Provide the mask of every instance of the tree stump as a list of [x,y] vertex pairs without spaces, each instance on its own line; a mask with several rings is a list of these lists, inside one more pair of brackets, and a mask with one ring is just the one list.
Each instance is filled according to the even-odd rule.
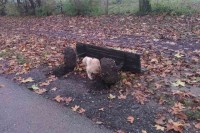
[[61,65],[56,68],[53,69],[53,74],[58,77],[60,77],[72,71],[73,71],[76,66],[77,57],[76,53],[73,48],[69,47],[66,47],[64,51],[64,64]]
[[71,69],[73,70],[76,66],[77,57],[76,53],[73,48],[69,47],[66,47],[64,51],[64,64],[66,68]]
[[105,83],[110,85],[114,84],[119,81],[118,68],[116,65],[115,61],[113,59],[107,58],[103,58],[100,60],[101,66],[101,73],[102,79]]

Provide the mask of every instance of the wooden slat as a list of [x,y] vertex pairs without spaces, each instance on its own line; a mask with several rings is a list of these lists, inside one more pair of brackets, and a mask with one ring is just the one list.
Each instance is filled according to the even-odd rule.
[[115,60],[116,64],[119,65],[123,63],[122,70],[134,72],[139,73],[141,72],[141,68],[140,55],[133,53],[121,51],[108,48],[96,46],[94,45],[85,44],[81,43],[78,43],[76,46],[77,53],[79,57],[83,57],[87,56],[96,58],[100,59],[104,57],[106,58],[110,58],[114,60]]

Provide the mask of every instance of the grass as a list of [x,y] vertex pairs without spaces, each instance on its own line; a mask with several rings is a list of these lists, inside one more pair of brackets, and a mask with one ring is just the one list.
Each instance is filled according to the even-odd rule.
[[27,62],[26,61],[26,60],[24,56],[23,55],[18,53],[16,56],[17,62],[21,65]]
[[[184,0],[151,0],[152,9],[154,13],[171,13],[179,15],[184,14],[191,14],[196,12],[200,12],[200,0],[192,0],[188,1]],[[139,4],[138,0],[122,0],[122,2],[121,3],[117,3],[116,0],[111,0],[109,4],[109,13],[112,14],[118,14],[135,13],[137,12],[139,8]]]
[[2,50],[1,52],[0,50],[0,57],[3,57],[7,55],[7,51],[6,50]]
[[192,0],[188,1],[182,0],[153,0],[151,1],[153,12],[160,13],[165,13],[163,12],[169,13],[173,13],[178,15],[187,14],[191,14],[197,12],[199,12],[200,11],[198,7],[200,6],[200,0]]
[[187,115],[189,119],[194,120],[198,120],[200,117],[200,110],[198,109],[196,110],[190,110],[186,111],[186,115]]

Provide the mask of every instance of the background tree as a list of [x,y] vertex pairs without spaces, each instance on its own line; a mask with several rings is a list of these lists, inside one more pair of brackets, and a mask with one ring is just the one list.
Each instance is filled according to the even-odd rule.
[[139,12],[144,14],[150,12],[151,12],[151,5],[149,0],[139,0]]
[[7,0],[0,0],[0,15],[6,15],[5,10],[5,6],[7,2]]

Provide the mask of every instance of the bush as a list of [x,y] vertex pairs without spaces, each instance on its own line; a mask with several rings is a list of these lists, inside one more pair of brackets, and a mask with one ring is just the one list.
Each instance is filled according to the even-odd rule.
[[38,16],[48,16],[52,15],[54,11],[56,8],[56,2],[53,0],[48,0],[48,2],[42,3],[42,6],[41,7],[37,7],[35,11],[35,14]]
[[79,15],[98,15],[102,13],[102,11],[100,7],[100,5],[98,1],[94,1],[93,3],[90,3],[90,0],[78,0],[78,2],[75,0],[73,1],[66,1],[64,5],[64,13],[68,15],[74,16]]
[[18,7],[14,4],[9,2],[8,2],[5,7],[5,11],[6,15],[11,16],[19,16],[20,14]]

